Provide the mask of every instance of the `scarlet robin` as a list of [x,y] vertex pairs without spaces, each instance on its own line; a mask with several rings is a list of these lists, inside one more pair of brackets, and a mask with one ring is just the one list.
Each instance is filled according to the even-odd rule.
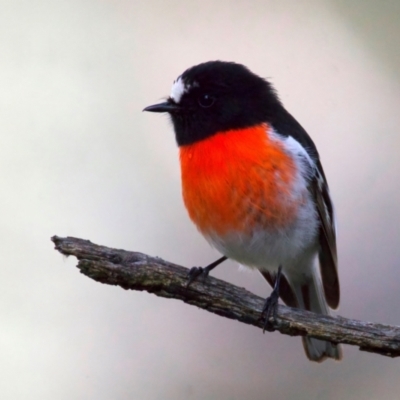
[[[224,255],[206,268],[191,268],[189,282],[203,275],[227,258],[235,260],[241,264],[258,270],[274,289],[265,306],[267,326],[270,314],[275,312],[278,295],[287,305],[327,315],[338,306],[340,294],[338,274],[334,210],[327,182],[315,144],[303,128],[283,106],[270,82],[258,76],[242,65],[233,62],[211,61],[189,68],[174,82],[170,96],[165,102],[147,107],[144,111],[167,112],[171,117],[180,154],[183,199],[190,217],[207,241]],[[337,344],[303,336],[304,349],[309,359],[320,362],[327,358],[342,359],[341,347]]]

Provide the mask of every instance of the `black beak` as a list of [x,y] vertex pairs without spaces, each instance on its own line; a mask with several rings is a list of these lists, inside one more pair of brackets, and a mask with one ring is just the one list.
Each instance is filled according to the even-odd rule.
[[143,109],[143,111],[154,112],[166,112],[173,113],[178,111],[182,108],[176,104],[171,101],[166,101],[166,102],[153,105],[151,105]]

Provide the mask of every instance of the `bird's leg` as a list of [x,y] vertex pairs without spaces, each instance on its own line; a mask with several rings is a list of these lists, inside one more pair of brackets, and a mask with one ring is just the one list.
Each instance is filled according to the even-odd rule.
[[[271,294],[265,301],[261,316],[265,318],[263,329],[263,333],[266,330],[271,331],[275,330],[272,328],[277,317],[277,309],[279,297],[279,293],[280,281],[282,273],[282,268],[283,267],[279,266],[275,281],[273,290]],[[273,323],[269,320],[272,315],[273,319]]]
[[197,278],[201,276],[202,276],[204,280],[208,275],[210,271],[227,259],[227,258],[228,257],[224,256],[205,267],[193,267],[189,270],[188,275],[187,283],[187,287],[193,282],[197,280]]

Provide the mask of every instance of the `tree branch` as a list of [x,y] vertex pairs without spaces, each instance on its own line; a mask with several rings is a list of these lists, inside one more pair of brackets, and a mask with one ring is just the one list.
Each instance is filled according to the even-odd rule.
[[[219,315],[261,328],[264,322],[259,318],[265,300],[244,289],[210,276],[203,282],[193,282],[188,289],[186,285],[188,269],[163,260],[140,253],[110,248],[94,244],[87,240],[70,237],[63,238],[55,236],[51,238],[59,252],[67,256],[74,255],[79,261],[77,267],[85,275],[96,281],[111,285],[117,285],[125,289],[144,290],[162,297],[178,299]],[[319,339],[359,346],[361,350],[392,357],[400,356],[400,327],[365,322],[338,317],[323,316],[314,313],[279,305],[274,328],[283,334],[294,336],[303,335],[308,335]]]

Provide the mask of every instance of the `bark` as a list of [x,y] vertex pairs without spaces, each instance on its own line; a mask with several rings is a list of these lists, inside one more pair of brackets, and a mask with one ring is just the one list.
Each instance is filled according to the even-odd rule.
[[[87,240],[70,237],[62,238],[54,235],[51,239],[60,253],[67,256],[75,256],[78,260],[77,266],[81,273],[98,282],[133,290],[146,291],[161,297],[178,299],[219,315],[261,328],[263,328],[264,322],[260,317],[265,300],[244,289],[210,276],[205,280],[196,281],[187,288],[187,277],[188,269],[156,257],[152,257],[141,253],[111,248],[94,244]],[[276,320],[272,321],[274,329],[284,334],[293,336],[306,335],[324,340],[358,346],[362,350],[392,357],[400,356],[400,327],[348,319],[339,316],[335,317],[320,315],[310,312],[279,305]]]

